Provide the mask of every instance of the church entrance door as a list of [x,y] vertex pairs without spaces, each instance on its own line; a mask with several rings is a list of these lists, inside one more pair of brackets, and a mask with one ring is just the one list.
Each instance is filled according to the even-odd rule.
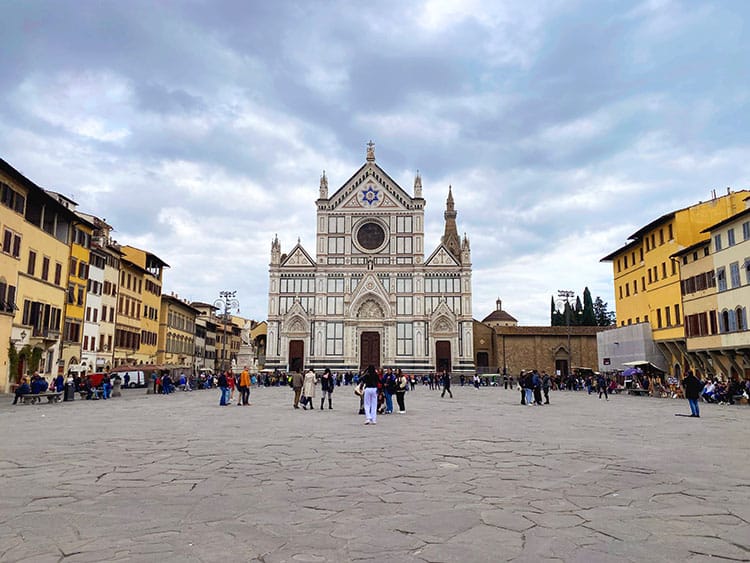
[[365,370],[370,364],[377,368],[380,368],[380,334],[377,332],[362,332],[360,340],[360,371]]
[[449,373],[452,371],[451,356],[451,345],[450,341],[436,341],[436,368],[438,372],[445,371]]
[[289,340],[289,371],[302,373],[304,365],[304,344],[303,340]]

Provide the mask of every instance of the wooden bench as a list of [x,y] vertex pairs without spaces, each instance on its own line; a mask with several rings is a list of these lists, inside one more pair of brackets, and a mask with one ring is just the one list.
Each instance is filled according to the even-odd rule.
[[23,404],[30,404],[41,403],[42,398],[46,397],[48,403],[55,403],[60,401],[64,392],[48,391],[42,393],[22,395],[23,400]]
[[645,389],[629,389],[627,393],[631,395],[642,396],[647,396],[649,395],[649,391]]

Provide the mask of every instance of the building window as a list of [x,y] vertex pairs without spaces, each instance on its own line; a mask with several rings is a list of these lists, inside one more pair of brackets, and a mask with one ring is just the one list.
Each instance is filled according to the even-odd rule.
[[671,312],[669,306],[665,306],[665,316],[666,326],[668,327],[672,325],[671,318]]
[[743,240],[748,241],[746,240],[750,240],[750,221],[742,223],[743,235]]
[[674,225],[670,224],[668,226],[668,240],[673,240],[673,226]]
[[397,323],[397,355],[402,356],[409,356],[413,355],[413,323]]
[[396,238],[396,254],[412,254],[412,237],[404,237],[400,236]]
[[626,282],[625,287],[625,296],[628,297],[630,296],[630,288],[629,283]]
[[730,264],[730,268],[731,288],[738,288],[741,284],[740,276],[739,263],[738,262],[734,262]]
[[718,234],[714,236],[714,244],[715,252],[717,252],[721,250],[722,249],[722,245],[721,234]]
[[623,265],[624,269],[627,269],[628,267],[628,257],[626,254],[623,258]]
[[396,293],[406,293],[411,294],[413,291],[413,281],[411,277],[400,277],[396,279]]
[[32,276],[35,274],[36,256],[36,252],[32,250],[29,250],[29,255],[27,269],[27,273]]
[[675,303],[674,308],[675,322],[676,326],[681,324],[680,315],[680,305]]
[[396,233],[413,233],[413,218],[410,216],[398,216],[396,219]]
[[326,311],[328,315],[343,315],[344,301],[343,296],[329,296],[326,298],[327,304],[327,311]]
[[746,278],[746,283],[750,284],[750,258],[746,258],[745,261],[744,268],[745,266]]
[[617,261],[617,271],[618,273],[621,272],[621,262],[619,258]]
[[328,237],[328,254],[344,254],[344,237]]
[[619,299],[623,299],[623,290],[621,285],[619,288]]
[[667,277],[667,271],[666,262],[662,262],[662,277],[663,279]]
[[334,234],[343,233],[345,232],[344,221],[344,216],[330,216],[328,219],[328,232]]
[[664,230],[662,229],[660,229],[659,234],[659,244],[662,245],[664,244]]
[[646,285],[645,276],[642,276],[641,280],[642,284],[642,291],[646,291]]
[[733,228],[729,228],[727,232],[727,243],[729,247],[734,246],[735,244],[735,233]]
[[718,291],[727,291],[727,284],[725,268],[721,267],[716,270],[716,275],[717,285]]
[[55,285],[61,285],[62,264],[58,262],[55,266],[55,272],[54,281]]
[[343,329],[344,325],[343,322],[326,322],[326,355],[343,355]]
[[407,297],[403,296],[397,296],[397,315],[413,315],[413,298],[410,296]]
[[48,281],[49,274],[50,260],[48,257],[44,256],[43,258],[42,267],[41,277],[44,281]]
[[661,309],[657,309],[656,311],[657,315],[657,328],[662,328],[662,318]]
[[638,284],[636,279],[634,282],[633,280],[633,293],[635,296],[638,292]]
[[745,312],[745,308],[741,307],[737,307],[735,310],[736,326],[736,330],[743,331],[747,329],[747,325]]
[[327,280],[327,293],[344,293],[344,277],[339,277],[335,278],[329,277]]

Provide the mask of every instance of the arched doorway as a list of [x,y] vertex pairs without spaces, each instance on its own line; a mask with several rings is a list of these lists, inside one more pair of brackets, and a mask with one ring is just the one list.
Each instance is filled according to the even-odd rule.
[[303,371],[304,363],[304,340],[289,340],[289,364],[288,368],[290,372],[297,372],[301,373]]

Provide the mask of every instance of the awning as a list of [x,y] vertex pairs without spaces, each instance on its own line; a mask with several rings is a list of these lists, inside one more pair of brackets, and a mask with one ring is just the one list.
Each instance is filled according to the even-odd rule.
[[638,367],[642,369],[649,369],[658,371],[664,373],[664,370],[660,368],[652,363],[644,360],[636,360],[638,361],[625,362],[621,365],[626,366]]

